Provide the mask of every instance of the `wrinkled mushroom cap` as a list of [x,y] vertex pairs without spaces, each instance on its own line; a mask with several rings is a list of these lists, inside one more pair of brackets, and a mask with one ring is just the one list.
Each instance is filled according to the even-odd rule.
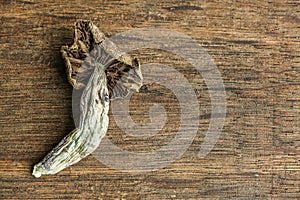
[[119,98],[123,98],[128,95],[132,91],[138,91],[142,85],[143,78],[141,72],[139,60],[137,58],[133,58],[129,55],[119,50],[116,45],[107,38],[102,31],[89,20],[81,20],[75,23],[74,38],[74,43],[70,46],[62,46],[61,51],[63,59],[64,58],[67,69],[67,77],[69,82],[74,88],[79,89],[84,87],[97,63],[100,63],[106,67],[107,85],[111,99]]

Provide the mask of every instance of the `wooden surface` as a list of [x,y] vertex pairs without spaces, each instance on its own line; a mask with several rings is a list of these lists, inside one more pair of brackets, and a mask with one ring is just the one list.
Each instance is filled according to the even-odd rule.
[[[2,0],[0,10],[0,68],[0,198],[37,199],[47,198],[52,199],[197,199],[205,198],[218,199],[295,199],[300,198],[300,53],[300,4],[299,0],[243,1],[216,0],[192,1],[183,2],[167,0],[163,1],[80,1],[58,1]],[[141,27],[161,27],[178,31],[191,37],[204,47],[214,60],[222,75],[226,89],[228,107],[225,125],[221,136],[211,153],[203,159],[197,157],[199,149],[208,128],[210,109],[209,93],[201,76],[194,71],[186,62],[172,55],[150,49],[137,52],[142,63],[155,62],[171,64],[183,74],[192,84],[198,96],[201,111],[198,132],[192,144],[183,156],[172,164],[158,171],[133,174],[112,169],[91,156],[56,175],[46,176],[36,179],[31,174],[33,166],[69,132],[74,128],[72,116],[72,89],[66,80],[64,64],[59,53],[61,45],[72,44],[73,24],[77,19],[91,19],[106,35],[113,35],[123,31]],[[133,151],[149,151],[170,141],[178,127],[180,116],[177,99],[167,89],[156,84],[152,84],[133,96],[130,106],[133,120],[142,125],[149,123],[148,107],[158,102],[165,106],[169,117],[164,129],[152,138],[150,142],[129,137],[118,128],[110,111],[110,124],[107,137],[122,148]]]

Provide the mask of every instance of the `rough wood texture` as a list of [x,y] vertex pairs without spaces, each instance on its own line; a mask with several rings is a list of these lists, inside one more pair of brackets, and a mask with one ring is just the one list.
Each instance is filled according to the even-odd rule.
[[[299,40],[300,28],[300,4],[299,0],[243,1],[188,1],[183,3],[169,0],[163,1],[69,1],[39,1],[2,0],[0,12],[0,64],[1,68],[0,83],[0,198],[5,199],[11,198],[88,199],[173,199],[228,198],[243,199],[266,198],[295,199],[300,198],[300,125],[300,44]],[[108,36],[138,27],[161,27],[181,32],[195,39],[209,52],[222,74],[226,89],[228,110],[224,130],[218,142],[211,153],[203,159],[196,157],[208,127],[210,110],[209,94],[202,78],[183,60],[167,53],[148,49],[138,52],[141,63],[156,62],[171,64],[191,82],[198,96],[201,112],[199,129],[194,141],[185,154],[171,165],[158,171],[132,174],[111,169],[91,156],[57,175],[35,179],[31,174],[33,165],[58,143],[62,137],[74,128],[71,105],[72,89],[66,80],[64,63],[60,55],[60,46],[72,43],[73,23],[79,19],[90,19]],[[150,151],[170,141],[178,127],[180,117],[176,97],[165,88],[157,84],[152,84],[133,96],[130,105],[133,120],[140,124],[147,124],[150,120],[148,115],[149,107],[157,102],[163,105],[168,113],[168,120],[164,129],[148,141],[130,137],[120,130],[110,114],[110,123],[107,137],[124,149],[135,151]]]

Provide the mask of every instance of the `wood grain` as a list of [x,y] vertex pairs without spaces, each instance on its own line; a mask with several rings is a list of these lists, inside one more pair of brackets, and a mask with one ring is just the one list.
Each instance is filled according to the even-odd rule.
[[[300,193],[300,53],[300,43],[299,39],[300,27],[300,4],[299,0],[239,1],[220,0],[188,1],[182,2],[169,0],[161,1],[67,1],[63,3],[60,1],[2,0],[0,10],[0,68],[0,199],[69,199],[199,199],[203,198],[218,199],[300,199]],[[91,19],[106,35],[113,35],[126,30],[143,27],[160,27],[178,31],[191,37],[204,47],[214,60],[222,75],[226,89],[228,110],[223,132],[212,152],[202,160],[197,157],[199,149],[208,128],[211,110],[208,90],[201,76],[184,60],[174,55],[150,49],[146,49],[136,52],[142,63],[157,62],[173,66],[189,80],[197,95],[201,110],[198,132],[193,142],[184,155],[169,166],[157,171],[133,174],[112,169],[91,156],[56,175],[36,179],[31,175],[32,167],[70,131],[75,127],[72,117],[72,89],[65,78],[65,67],[59,52],[61,45],[72,44],[73,24],[77,19]],[[137,152],[154,150],[167,143],[171,140],[180,124],[180,111],[176,97],[167,89],[157,84],[148,85],[139,93],[133,95],[130,105],[132,119],[142,125],[149,123],[149,107],[155,103],[163,104],[168,114],[168,120],[163,130],[148,141],[131,137],[118,128],[110,111],[110,124],[107,137],[121,148]]]

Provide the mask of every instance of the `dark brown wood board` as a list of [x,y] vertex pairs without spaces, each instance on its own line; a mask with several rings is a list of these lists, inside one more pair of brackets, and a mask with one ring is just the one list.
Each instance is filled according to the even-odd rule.
[[[0,5],[0,134],[0,199],[9,199],[183,199],[300,199],[300,23],[300,0],[232,1],[228,0],[178,1],[165,0],[141,1],[134,0],[124,1],[65,1],[1,0]],[[92,20],[108,37],[128,30],[153,27],[177,31],[194,39],[210,54],[221,74],[226,90],[227,110],[225,122],[221,136],[211,152],[204,158],[199,158],[198,153],[209,126],[211,107],[209,92],[201,75],[189,65],[187,61],[176,55],[153,49],[144,49],[133,53],[137,55],[142,63],[159,63],[172,66],[187,78],[193,87],[198,100],[200,113],[198,131],[191,145],[184,154],[170,165],[156,171],[140,173],[129,173],[111,168],[91,156],[55,175],[43,176],[37,180],[31,174],[33,166],[67,134],[74,128],[72,113],[72,88],[67,81],[65,73],[65,66],[60,54],[60,46],[72,43],[74,23],[80,19]],[[149,139],[139,139],[129,136],[117,126],[111,111],[109,129],[106,137],[121,148],[135,152],[147,152],[155,150],[170,142],[175,136],[180,124],[180,107],[176,98],[167,88],[155,83],[144,86],[140,93],[133,94],[130,104],[130,112],[133,120],[141,126],[150,123],[149,108],[156,103],[163,105],[167,113],[167,121],[163,129]]]

